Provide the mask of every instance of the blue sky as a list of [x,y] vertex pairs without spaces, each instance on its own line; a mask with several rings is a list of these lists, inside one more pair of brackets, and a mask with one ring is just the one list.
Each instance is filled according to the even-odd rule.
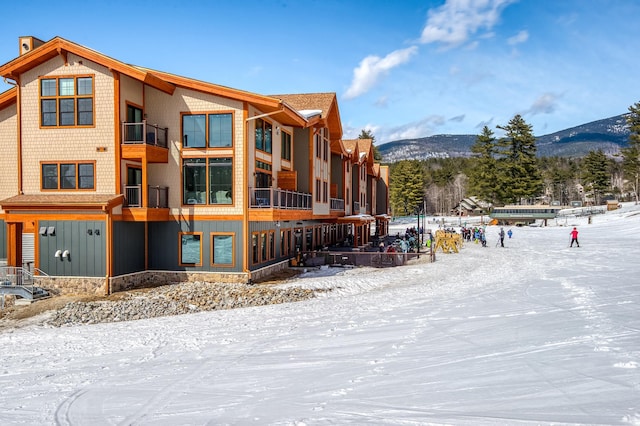
[[[638,74],[640,59],[636,46],[640,38],[640,0],[424,0],[376,1],[372,0],[186,1],[64,1],[64,6],[39,0],[4,9],[0,34],[0,63],[7,63],[18,54],[18,36],[32,35],[46,41],[58,35],[122,61],[260,94],[336,92],[345,138],[356,138],[363,128],[372,131],[378,144],[394,140],[441,134],[479,134],[483,126],[505,125],[516,114],[522,114],[538,136],[627,112],[630,105],[640,101]],[[10,88],[0,80],[0,92]]]

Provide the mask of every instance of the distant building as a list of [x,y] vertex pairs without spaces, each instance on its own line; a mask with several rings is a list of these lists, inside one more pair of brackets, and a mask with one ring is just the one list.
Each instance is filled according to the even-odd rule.
[[490,207],[490,203],[485,202],[477,199],[477,198],[472,196],[463,199],[452,209],[452,213],[457,216],[479,216],[487,213]]

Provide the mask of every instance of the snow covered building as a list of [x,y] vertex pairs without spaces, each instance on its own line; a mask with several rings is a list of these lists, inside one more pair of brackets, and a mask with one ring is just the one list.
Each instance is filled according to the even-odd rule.
[[0,67],[0,76],[15,86],[0,96],[0,261],[51,277],[49,286],[61,292],[77,291],[103,293],[161,282],[197,279],[245,283],[283,268],[296,253],[339,242],[356,230],[360,235],[359,245],[368,241],[367,224],[378,219],[383,230],[388,207],[388,168],[374,163],[370,143],[358,142],[356,150],[342,140],[342,127],[335,93],[266,96],[128,64],[58,36],[46,42],[33,37],[19,37],[19,56]]

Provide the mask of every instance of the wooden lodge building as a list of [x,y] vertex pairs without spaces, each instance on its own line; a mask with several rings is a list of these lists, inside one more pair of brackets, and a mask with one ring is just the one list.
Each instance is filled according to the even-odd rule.
[[0,95],[0,263],[33,271],[49,280],[46,286],[61,292],[106,293],[164,282],[191,280],[246,283],[285,267],[296,254],[349,240],[355,248],[367,245],[374,230],[380,237],[388,234],[388,168],[375,163],[371,140],[344,140],[336,93],[263,95],[130,65],[58,36],[46,42],[33,37],[19,37],[19,56],[0,67],[0,76],[14,86]]

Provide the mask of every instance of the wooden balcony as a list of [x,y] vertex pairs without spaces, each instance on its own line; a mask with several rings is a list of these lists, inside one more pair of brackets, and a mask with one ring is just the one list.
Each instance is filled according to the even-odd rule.
[[148,186],[147,191],[147,201],[146,205],[142,202],[143,198],[142,185],[125,185],[123,190],[125,197],[123,207],[123,215],[126,220],[137,221],[165,221],[169,219],[168,196],[169,188],[157,186]]
[[250,220],[278,220],[303,219],[312,214],[312,195],[308,193],[303,193],[281,189],[267,188],[251,188],[249,191],[249,210]]
[[168,128],[162,128],[155,124],[148,124],[146,120],[140,123],[122,123],[122,146],[122,158],[127,159],[144,161],[148,163],[168,163]]

